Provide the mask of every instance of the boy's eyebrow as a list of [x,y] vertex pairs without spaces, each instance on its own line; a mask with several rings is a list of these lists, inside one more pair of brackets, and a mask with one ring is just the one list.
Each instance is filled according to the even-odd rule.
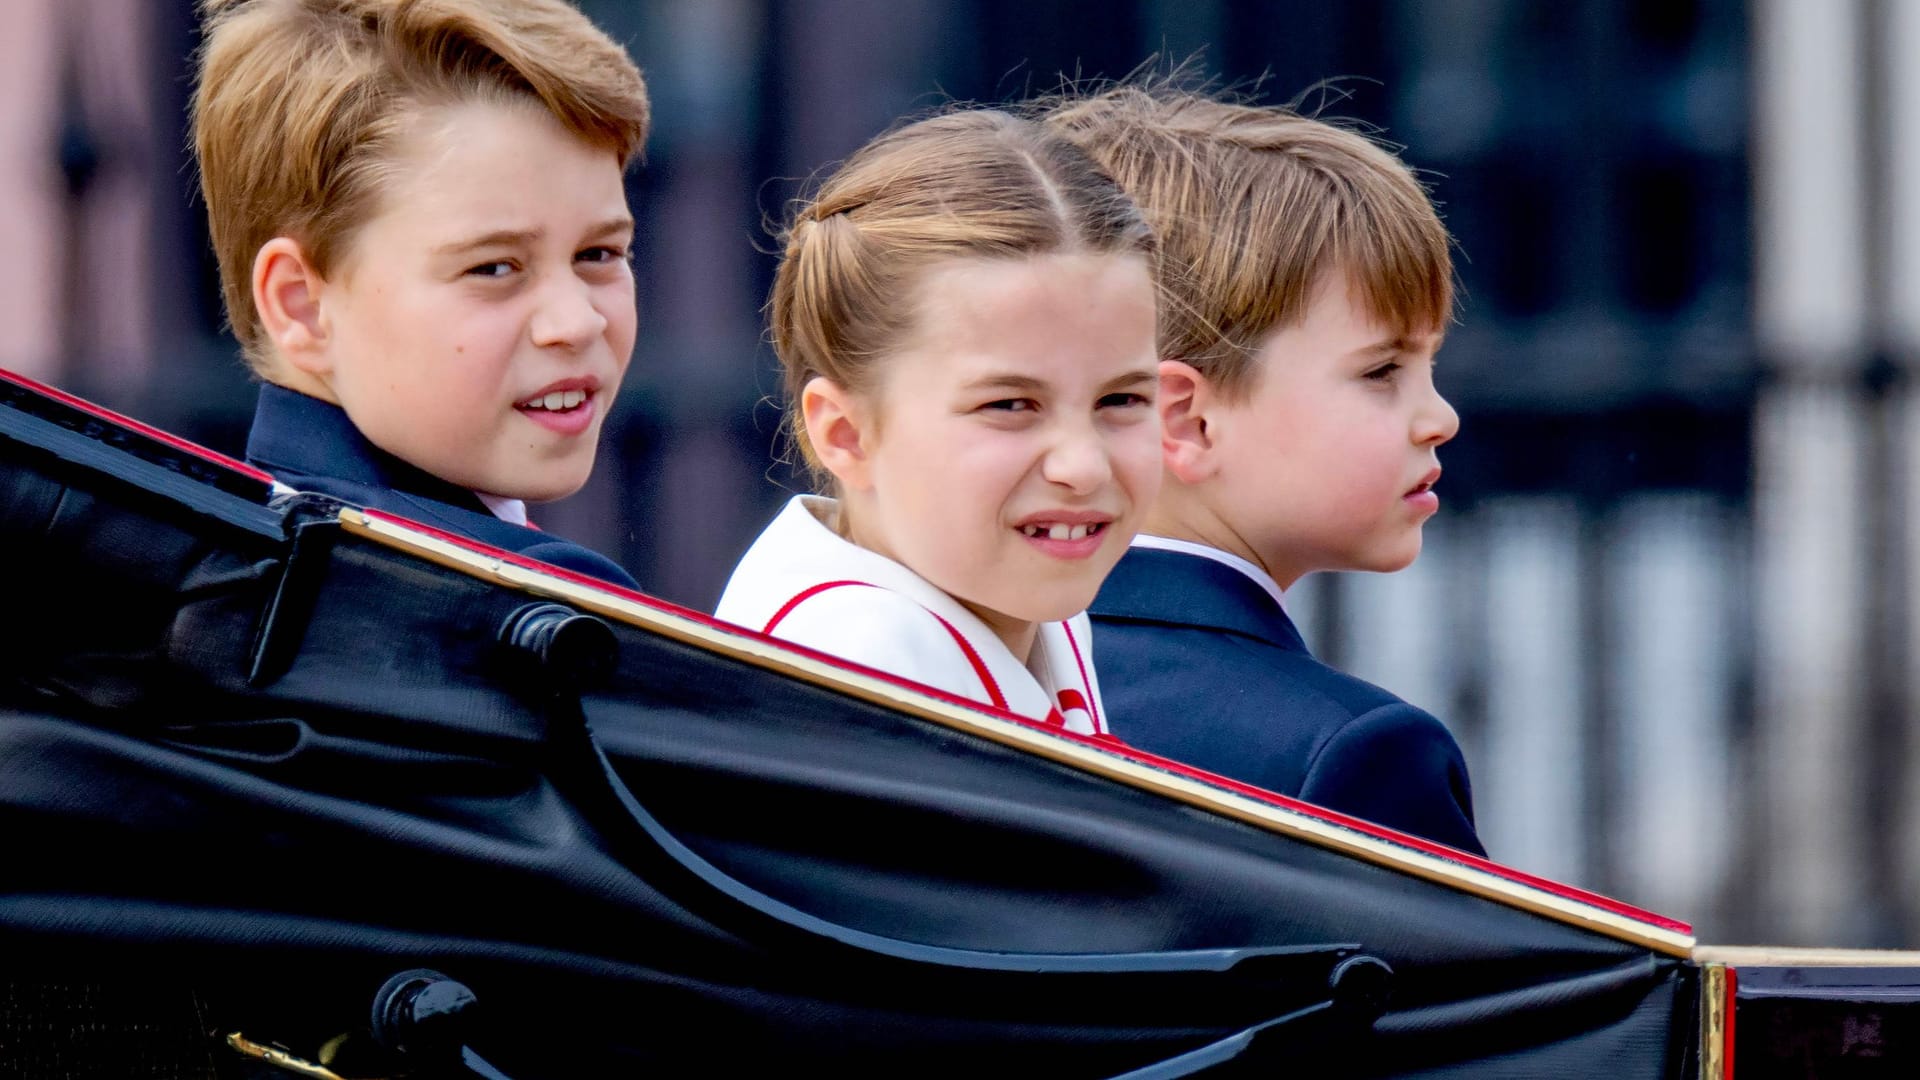
[[1363,358],[1380,357],[1425,351],[1430,347],[1436,352],[1444,341],[1444,335],[1419,335],[1397,334],[1354,350],[1352,355]]
[[1111,392],[1117,389],[1139,383],[1151,383],[1157,386],[1158,380],[1158,372],[1145,369],[1138,369],[1134,371],[1124,373],[1109,380],[1101,388],[1103,393]]
[[[545,236],[544,229],[496,230],[469,239],[451,242],[434,249],[434,255],[448,255],[459,254],[482,248],[524,246],[536,243]],[[597,238],[611,234],[632,231],[635,223],[630,215],[604,219],[587,229],[584,235]]]

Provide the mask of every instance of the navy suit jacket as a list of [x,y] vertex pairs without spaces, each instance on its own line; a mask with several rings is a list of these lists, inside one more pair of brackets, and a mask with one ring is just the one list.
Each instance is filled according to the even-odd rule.
[[323,494],[362,507],[386,512],[562,568],[635,589],[635,580],[613,561],[583,546],[496,518],[472,492],[431,475],[370,444],[338,406],[276,385],[262,384],[245,458],[291,488]]
[[1201,556],[1135,547],[1122,558],[1092,605],[1094,653],[1112,733],[1133,747],[1480,855],[1484,852],[1474,830],[1467,770],[1457,743],[1438,719],[1375,686],[1314,659],[1286,612],[1260,584],[1229,566]]

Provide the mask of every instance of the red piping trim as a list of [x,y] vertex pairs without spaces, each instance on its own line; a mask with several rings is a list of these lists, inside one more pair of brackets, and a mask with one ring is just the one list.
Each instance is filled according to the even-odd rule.
[[822,592],[841,586],[868,586],[869,583],[852,580],[836,580],[815,585],[804,590],[793,597],[780,607],[762,629],[763,633],[771,635],[779,624],[796,608],[807,599]]
[[275,481],[272,475],[255,467],[55,388],[0,367],[0,379],[124,428],[175,449],[270,485]]
[[1095,734],[1104,734],[1106,730],[1104,723],[1095,706],[1095,696],[1092,684],[1082,652],[1073,633],[1069,622],[1063,621],[1061,625],[1067,636],[1079,670],[1085,692],[1085,702],[1084,707],[1089,714]]
[[[1008,707],[1007,701],[982,658],[961,632],[947,620],[937,613],[922,607],[944,627],[960,649],[984,687],[993,708],[1004,709]],[[870,583],[854,580],[838,580],[814,585],[804,590],[785,603],[767,623],[761,632],[771,635],[783,619],[803,602],[815,595],[837,587],[848,586],[881,587]]]
[[1106,736],[1083,735],[945,691],[722,620],[587,575],[533,560],[392,514],[365,509],[366,516],[413,530],[481,555],[633,601],[651,609],[730,635],[755,639],[837,669],[854,672],[921,695],[968,708],[1200,782],[1307,817],[1332,824],[1664,930],[1692,936],[1692,925],[1596,893],[1543,878],[1472,854],[1141,751]]
[[995,709],[1008,710],[1008,703],[982,658],[961,632],[943,617],[929,609],[929,613],[944,626],[958,645],[988,692],[991,704]]

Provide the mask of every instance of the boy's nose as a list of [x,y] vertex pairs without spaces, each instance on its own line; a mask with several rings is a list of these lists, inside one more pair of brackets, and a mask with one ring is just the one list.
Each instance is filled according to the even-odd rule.
[[1048,482],[1064,486],[1078,494],[1091,493],[1113,478],[1111,462],[1105,442],[1093,431],[1064,433],[1049,449],[1042,461],[1042,475]]
[[1430,392],[1430,399],[1416,416],[1413,434],[1416,445],[1437,445],[1447,442],[1457,434],[1460,424],[1458,413],[1436,389]]
[[530,331],[534,344],[541,347],[558,346],[579,350],[588,347],[607,327],[608,319],[594,304],[591,289],[584,283],[575,280],[557,282],[548,288],[531,321]]

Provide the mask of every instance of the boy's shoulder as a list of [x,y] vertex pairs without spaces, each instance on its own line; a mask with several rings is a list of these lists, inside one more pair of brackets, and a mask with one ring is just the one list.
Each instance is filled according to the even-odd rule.
[[273,475],[278,482],[296,490],[321,494],[359,507],[380,511],[626,588],[637,588],[637,582],[613,561],[581,545],[497,518],[473,493],[417,469],[386,454],[366,440],[338,406],[270,383],[263,383],[248,439],[245,459]]
[[1393,693],[1338,669],[1313,656],[1288,614],[1260,583],[1232,567],[1201,556],[1135,548],[1120,561],[1090,608],[1100,666],[1127,672],[1126,685],[1113,688],[1116,699],[1145,694],[1143,687],[1165,685],[1161,695],[1191,693],[1204,696],[1194,706],[1216,722],[1222,714],[1249,713],[1258,718],[1268,736],[1289,735],[1305,752],[1320,745],[1339,726],[1365,714],[1394,705],[1412,709]]
[[1193,554],[1134,549],[1124,557],[1092,606],[1095,661],[1106,674],[1103,691],[1113,734],[1131,745],[1252,784],[1475,852],[1482,850],[1473,830],[1466,765],[1457,743],[1440,720],[1380,687],[1314,658],[1283,609],[1260,584],[1233,568]]

